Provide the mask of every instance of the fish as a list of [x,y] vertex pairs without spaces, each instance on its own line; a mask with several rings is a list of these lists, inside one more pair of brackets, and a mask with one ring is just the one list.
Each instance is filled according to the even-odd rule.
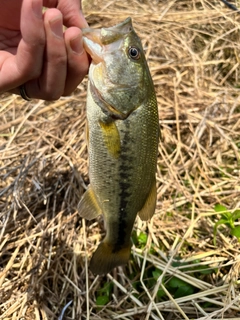
[[89,70],[86,110],[87,116],[87,141],[89,157],[89,174],[90,184],[80,200],[78,207],[79,216],[88,220],[92,220],[103,214],[107,234],[92,256],[89,267],[94,274],[100,275],[109,273],[112,269],[127,263],[131,253],[131,234],[137,214],[144,221],[151,219],[155,211],[157,194],[156,185],[156,174],[159,138],[160,133],[157,101],[153,83],[141,42],[133,27],[131,17],[112,27],[98,29],[88,28],[83,30],[84,47],[92,59]]

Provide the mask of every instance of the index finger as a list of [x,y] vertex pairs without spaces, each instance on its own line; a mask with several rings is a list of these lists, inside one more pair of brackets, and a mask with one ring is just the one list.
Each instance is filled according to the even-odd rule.
[[63,21],[65,26],[70,27],[74,26],[80,28],[84,28],[88,27],[88,25],[85,19],[81,10],[81,1],[79,0],[70,0],[72,1],[66,0],[43,0],[43,5],[49,8],[56,8],[62,12],[63,16]]

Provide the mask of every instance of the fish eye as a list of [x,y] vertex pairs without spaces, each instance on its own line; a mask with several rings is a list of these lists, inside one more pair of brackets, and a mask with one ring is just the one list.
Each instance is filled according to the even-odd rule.
[[129,57],[135,60],[138,60],[140,57],[140,50],[136,47],[131,46],[130,48],[129,46],[128,53]]

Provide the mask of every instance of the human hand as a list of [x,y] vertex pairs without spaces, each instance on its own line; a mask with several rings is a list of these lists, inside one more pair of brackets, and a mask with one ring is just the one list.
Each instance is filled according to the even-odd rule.
[[[0,92],[4,92],[8,91],[18,94],[20,93],[18,87],[24,84],[27,95],[32,98],[37,98],[47,100],[55,100],[63,96],[71,94],[87,73],[89,65],[88,57],[83,47],[82,40],[82,36],[80,28],[87,27],[87,23],[81,13],[79,0],[10,0],[2,0],[0,14]],[[63,34],[63,24],[69,28]],[[49,8],[42,14],[42,6]]]

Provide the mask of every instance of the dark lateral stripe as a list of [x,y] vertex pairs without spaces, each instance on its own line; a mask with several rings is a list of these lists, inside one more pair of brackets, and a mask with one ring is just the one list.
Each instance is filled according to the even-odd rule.
[[130,180],[131,178],[130,174],[133,170],[133,164],[134,158],[131,153],[131,141],[129,132],[130,128],[129,120],[125,120],[126,130],[124,131],[124,135],[121,146],[121,153],[119,159],[120,163],[119,172],[119,177],[120,195],[119,193],[120,201],[118,211],[118,215],[119,221],[117,239],[115,245],[114,251],[118,251],[125,244],[130,240],[125,238],[128,237],[129,233],[128,230],[133,227],[130,226],[127,217],[128,212],[127,211],[128,200],[131,195],[131,191],[129,191],[131,186]]

